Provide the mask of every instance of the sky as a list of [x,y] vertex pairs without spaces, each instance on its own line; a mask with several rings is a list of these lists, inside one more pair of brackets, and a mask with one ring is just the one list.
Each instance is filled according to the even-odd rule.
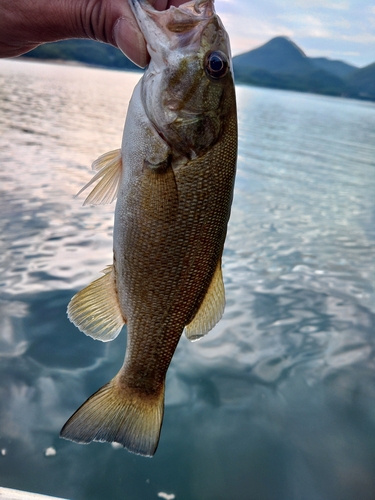
[[262,45],[275,36],[287,36],[301,48],[308,57],[326,57],[345,61],[358,67],[362,67],[375,62],[375,0],[215,0],[216,10],[223,22],[230,36],[233,56],[245,52]]

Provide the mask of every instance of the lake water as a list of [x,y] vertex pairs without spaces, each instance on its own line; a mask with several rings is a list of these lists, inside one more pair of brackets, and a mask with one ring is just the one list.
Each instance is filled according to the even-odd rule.
[[113,206],[82,207],[83,198],[73,196],[91,178],[90,163],[102,153],[120,147],[125,111],[139,74],[7,60],[1,60],[0,71],[0,485],[79,500],[142,500],[164,498],[191,500],[373,500],[375,496],[375,103],[238,86],[239,131],[239,160],[234,202],[223,260],[227,302],[224,318],[207,337],[193,344],[182,338],[168,373],[165,417],[158,451],[153,459],[136,456],[109,444],[78,445],[58,438],[59,430],[71,413],[93,392],[110,379],[121,366],[125,349],[126,329],[114,342],[103,344],[83,335],[66,319],[66,307],[73,294],[93,280],[112,259]]

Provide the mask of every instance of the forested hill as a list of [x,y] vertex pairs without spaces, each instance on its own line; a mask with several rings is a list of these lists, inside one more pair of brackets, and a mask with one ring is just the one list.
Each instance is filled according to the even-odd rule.
[[44,44],[23,55],[22,57],[35,58],[45,60],[76,61],[85,64],[115,69],[138,70],[141,69],[134,64],[118,49],[110,45],[92,40],[87,40],[76,39],[72,40],[65,40],[53,43]]
[[260,47],[233,58],[234,73],[237,82],[260,86],[308,92],[339,96],[344,96],[364,99],[375,100],[375,63],[361,69],[341,61],[332,60],[325,58],[308,58],[301,49],[292,41],[285,37],[276,37]]
[[[292,41],[285,37],[276,37],[260,47],[232,58],[236,82],[258,86],[307,92],[338,96],[344,96],[375,101],[375,62],[363,68],[358,68],[342,61],[337,61],[322,57],[316,58],[307,57],[302,50]],[[89,40],[65,40],[40,46],[21,57],[26,57],[47,60],[75,61],[81,63],[115,69],[140,70],[117,49],[109,45]]]

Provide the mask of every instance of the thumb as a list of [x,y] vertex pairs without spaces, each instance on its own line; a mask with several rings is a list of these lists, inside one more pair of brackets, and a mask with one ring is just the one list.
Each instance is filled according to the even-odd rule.
[[118,18],[114,25],[113,32],[113,37],[114,43],[132,62],[141,67],[145,67],[149,61],[149,57],[146,46],[146,43],[142,34],[133,16],[132,17],[125,15],[119,18]]

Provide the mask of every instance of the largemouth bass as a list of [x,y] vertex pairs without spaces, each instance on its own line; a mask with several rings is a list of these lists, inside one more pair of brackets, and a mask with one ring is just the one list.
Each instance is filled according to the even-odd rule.
[[222,254],[232,200],[237,154],[237,124],[235,94],[228,35],[214,9],[213,0],[195,0],[165,11],[156,11],[144,0],[128,0],[147,43],[151,59],[147,70],[135,89],[128,110],[121,149],[104,155],[92,164],[97,173],[84,189],[96,181],[98,182],[84,203],[98,204],[110,202],[117,198],[114,229],[113,264],[106,268],[103,276],[74,296],[68,307],[68,317],[84,333],[102,341],[114,340],[126,322],[127,328],[127,346],[124,364],[117,375],[83,404],[64,425],[60,436],[81,443],[96,441],[118,442],[132,452],[147,456],[154,455],[158,444],[164,409],[164,390],[166,373],[183,330],[191,341],[206,334],[221,318],[225,303],[221,264]]

